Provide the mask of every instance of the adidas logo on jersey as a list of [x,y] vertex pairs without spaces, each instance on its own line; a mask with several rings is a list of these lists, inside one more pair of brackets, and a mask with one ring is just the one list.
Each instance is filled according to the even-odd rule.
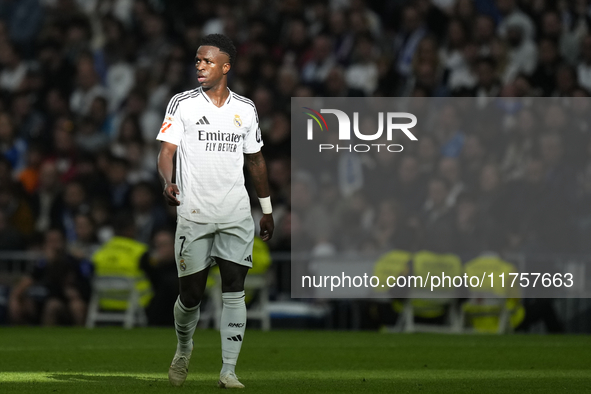
[[202,124],[200,125],[206,124],[210,124],[205,116],[204,116],[197,122],[196,123],[197,125]]
[[227,340],[236,341],[242,341],[242,339],[241,335],[235,335],[237,336],[228,337]]
[[252,262],[252,256],[251,255],[247,256],[244,260],[244,261],[251,262]]

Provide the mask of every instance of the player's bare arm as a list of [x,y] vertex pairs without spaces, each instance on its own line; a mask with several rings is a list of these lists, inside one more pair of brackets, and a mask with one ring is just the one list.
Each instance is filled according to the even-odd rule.
[[160,151],[158,157],[158,171],[162,179],[164,187],[163,194],[169,206],[180,206],[180,201],[175,197],[179,195],[179,190],[176,184],[172,183],[173,167],[173,158],[177,148],[177,146],[171,143],[166,142],[162,142]]
[[[245,163],[254,185],[258,198],[270,197],[267,173],[266,163],[261,151],[253,154],[245,154]],[[274,231],[274,223],[272,214],[264,214],[260,221],[260,227],[261,231],[260,235],[263,241],[267,241],[271,239]]]

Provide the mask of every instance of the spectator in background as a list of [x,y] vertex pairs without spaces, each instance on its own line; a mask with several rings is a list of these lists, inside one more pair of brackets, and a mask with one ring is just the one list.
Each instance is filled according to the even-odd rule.
[[535,37],[535,27],[533,22],[530,17],[519,9],[516,0],[496,0],[496,6],[501,15],[501,20],[497,27],[497,31],[501,38],[506,38],[508,34],[509,26],[520,26],[523,32],[523,39],[530,40]]
[[291,103],[291,97],[293,97],[294,91],[297,86],[299,82],[299,78],[298,71],[294,67],[288,66],[284,66],[278,70],[276,79],[277,81],[277,90],[278,100],[282,103],[277,106],[284,111],[289,111]]
[[366,35],[357,37],[351,65],[347,69],[345,75],[345,79],[349,87],[363,91],[365,96],[371,96],[378,87],[378,69],[376,61],[377,55],[377,50],[373,44],[372,36]]
[[507,186],[508,192],[507,204],[504,209],[507,220],[507,229],[509,241],[509,248],[513,251],[530,251],[537,247],[541,246],[539,232],[543,223],[544,211],[549,207],[548,194],[548,188],[544,181],[544,165],[538,156],[533,156],[528,161],[526,167],[525,176],[521,179],[510,182]]
[[538,127],[536,118],[534,114],[531,110],[521,110],[517,117],[517,123],[510,133],[509,137],[501,163],[501,169],[507,180],[517,179],[523,177],[525,173],[528,160],[532,157],[534,151],[535,137],[535,133]]
[[[415,214],[419,212],[423,205],[427,194],[425,177],[420,173],[419,168],[420,163],[414,156],[403,156],[400,160],[397,172],[392,186],[388,187],[388,184],[384,185],[385,191],[389,191],[396,200],[401,203],[409,215]],[[374,181],[383,183],[384,179],[378,173]],[[381,192],[380,195],[385,198],[385,193]],[[384,152],[382,156],[388,155],[393,156]]]
[[432,178],[428,184],[427,198],[420,216],[421,236],[419,247],[436,253],[448,253],[452,251],[453,245],[453,234],[450,230],[453,226],[454,219],[453,212],[447,202],[447,197],[449,192],[449,188],[445,180],[441,178]]
[[174,247],[174,232],[169,230],[160,230],[155,233],[151,243],[151,251],[149,259],[143,259],[141,267],[148,277],[151,283],[154,295],[146,309],[147,318],[150,325],[163,326],[170,326],[174,324],[174,319],[171,311],[179,294],[177,270]]
[[90,262],[93,254],[97,251],[100,246],[96,233],[96,227],[94,222],[89,214],[77,214],[74,219],[74,224],[76,239],[72,241],[68,242],[67,248],[69,253],[75,258],[81,261]]
[[370,229],[371,234],[369,239],[367,252],[374,253],[384,253],[394,249],[409,250],[415,250],[416,246],[416,235],[413,230],[405,226],[403,218],[398,205],[395,201],[386,199],[380,202],[377,208],[375,221]]
[[15,92],[21,88],[25,79],[28,69],[26,64],[21,57],[16,47],[8,42],[2,42],[0,45],[0,64],[2,67],[2,71],[0,71],[0,89],[10,92]]
[[591,91],[591,35],[587,35],[582,39],[580,51],[581,55],[581,60],[577,66],[577,80],[579,85],[587,90],[587,91]]
[[114,235],[114,230],[112,224],[112,219],[115,217],[112,214],[112,210],[107,199],[96,198],[91,202],[90,215],[96,227],[96,233],[100,244],[103,244],[110,240]]
[[[501,89],[501,84],[496,68],[496,63],[494,59],[490,57],[483,57],[478,60],[476,65],[477,83],[470,93],[471,96],[483,98],[489,98],[498,96]],[[480,100],[479,103],[486,103],[490,100]]]
[[466,134],[460,158],[461,162],[461,167],[465,184],[467,189],[475,190],[476,186],[478,183],[482,167],[483,167],[487,159],[487,151],[483,145],[479,136],[475,134]]
[[477,14],[475,6],[475,2],[471,0],[451,0],[454,1],[453,14],[456,17],[461,21],[468,26],[472,25]]
[[478,201],[478,208],[477,217],[479,222],[492,232],[503,232],[499,229],[505,228],[505,220],[504,213],[507,200],[506,190],[502,182],[499,170],[497,166],[492,164],[487,164],[482,168],[477,191]]
[[153,236],[158,229],[164,227],[167,222],[167,217],[163,208],[156,204],[154,189],[151,184],[145,182],[141,182],[133,186],[130,197],[136,231],[134,239],[146,244],[149,244]]
[[6,214],[3,210],[0,210],[0,251],[17,251],[24,250],[26,246],[26,239],[12,226],[10,224],[7,219]]
[[345,72],[343,68],[339,66],[336,66],[330,70],[321,89],[322,94],[327,97],[361,97],[364,95],[362,90],[350,88],[346,82],[345,76]]
[[571,97],[576,87],[577,89],[577,81],[576,70],[571,66],[564,63],[559,65],[556,71],[555,80],[555,91],[553,92],[553,96],[564,97]]
[[572,65],[576,62],[579,56],[580,42],[579,38],[575,33],[570,31],[563,26],[563,21],[559,13],[553,10],[548,10],[541,15],[540,26],[540,37],[549,38],[558,44],[560,54],[567,63]]
[[[115,140],[123,130],[123,123],[127,121],[130,117],[138,124],[144,141],[153,141],[154,131],[160,128],[162,118],[150,107],[158,107],[160,100],[150,96],[150,101],[155,101],[155,103],[148,105],[148,99],[145,92],[138,86],[128,94],[123,107],[114,118],[113,123],[113,129],[116,133],[110,137]],[[124,127],[130,127],[128,125]]]
[[285,157],[271,158],[267,160],[268,166],[268,175],[272,199],[278,203],[276,204],[286,206],[289,200],[289,189],[291,178],[291,170],[290,166],[291,164],[288,156],[283,156]]
[[89,120],[93,123],[94,128],[107,138],[113,135],[114,132],[113,127],[113,119],[108,110],[108,100],[104,97],[98,96],[92,102],[89,114]]
[[417,157],[419,165],[419,171],[420,175],[425,177],[429,177],[433,175],[436,167],[439,149],[435,140],[432,135],[425,135],[420,138],[418,142]]
[[485,223],[479,220],[478,209],[478,200],[473,194],[467,193],[463,193],[458,196],[456,207],[454,214],[455,218],[453,230],[454,234],[454,253],[458,254],[463,261],[469,261],[484,251],[486,247],[487,238],[490,234],[487,230]]
[[[40,71],[43,77],[44,85],[41,94],[47,97],[50,104],[57,105],[57,100],[49,95],[49,92],[53,91],[52,96],[60,96],[61,100],[65,101],[63,96],[69,96],[73,88],[73,80],[72,76],[76,71],[74,66],[66,57],[62,55],[63,46],[59,41],[47,39],[41,43],[38,52],[37,58],[39,62]],[[58,115],[65,115],[65,113],[61,113]]]
[[355,38],[352,32],[350,31],[346,13],[342,10],[334,10],[329,17],[329,25],[328,27],[330,35],[334,38],[334,51],[337,61],[341,64],[347,64],[351,53],[355,44]]
[[437,127],[435,131],[435,136],[441,148],[441,155],[448,157],[458,157],[461,151],[464,141],[464,135],[460,128],[460,119],[457,113],[457,108],[450,104],[448,104],[443,106],[438,115]]
[[45,161],[41,166],[40,170],[38,187],[32,198],[32,208],[36,219],[35,224],[35,230],[42,233],[49,229],[51,222],[51,211],[55,201],[60,196],[62,185],[59,180],[59,174],[55,162]]
[[[312,55],[312,51],[310,49],[310,44],[305,23],[301,18],[294,18],[289,24],[287,28],[286,39],[283,50],[283,61],[285,65],[294,66],[300,69],[309,61]],[[249,45],[254,45],[254,43]]]
[[56,199],[51,209],[51,227],[61,229],[68,241],[72,241],[76,240],[75,216],[81,213],[87,213],[89,209],[87,198],[87,193],[82,184],[76,181],[72,181],[66,184],[60,197]]
[[76,174],[76,165],[79,153],[76,148],[74,130],[75,124],[70,118],[64,117],[56,120],[53,130],[53,148],[47,158],[47,160],[55,162],[57,168],[60,175],[60,181],[66,183],[74,179]]
[[98,75],[94,67],[94,63],[90,54],[84,54],[77,60],[76,84],[76,88],[72,94],[70,100],[70,108],[73,113],[78,116],[85,116],[89,114],[93,102],[96,97],[107,97],[108,95],[104,87],[100,84]]
[[483,56],[491,56],[493,43],[495,36],[495,22],[490,16],[481,14],[476,17],[476,20],[474,26],[474,39],[475,43],[478,47],[478,55]]
[[13,324],[28,324],[38,322],[46,326],[65,324],[83,325],[86,318],[86,308],[90,293],[90,285],[91,267],[87,264],[81,262],[66,252],[66,243],[64,235],[60,230],[52,229],[45,233],[44,250],[44,258],[37,263],[32,273],[22,278],[10,294],[9,307],[10,318]]
[[465,57],[464,50],[468,40],[468,32],[466,27],[460,20],[456,19],[449,22],[445,44],[439,49],[439,56],[444,74],[444,80],[449,81],[451,75],[455,74],[466,67],[467,67],[467,62]]
[[402,21],[400,29],[394,40],[394,52],[397,57],[396,70],[402,78],[409,78],[412,74],[412,63],[415,52],[420,42],[427,32],[422,16],[417,8],[413,6],[406,6],[402,12]]
[[7,112],[0,112],[0,152],[10,163],[14,171],[18,173],[24,169],[26,162],[26,155],[27,145],[25,141],[17,136],[11,117]]
[[510,24],[507,28],[507,42],[509,46],[508,58],[508,62],[502,76],[502,80],[504,84],[510,83],[515,79],[517,75],[522,73],[526,75],[531,75],[536,67],[537,55],[537,48],[533,40],[526,38],[522,26],[515,24]]
[[18,232],[20,236],[27,237],[33,234],[34,228],[34,219],[33,212],[21,188],[16,183],[7,183],[0,187],[0,210],[4,213],[5,219],[8,223],[10,227],[14,228]]
[[[94,64],[94,59],[92,58],[90,41],[92,36],[90,21],[85,15],[79,14],[72,16],[65,24],[65,29],[63,30],[64,53],[67,58],[73,63],[79,62],[84,57]],[[99,64],[95,64],[97,73],[102,77],[100,66]]]
[[33,141],[37,142],[41,139],[45,126],[45,118],[41,112],[34,107],[34,96],[26,92],[13,94],[11,105],[11,115],[16,132],[16,135],[29,143]]
[[127,179],[129,171],[129,163],[125,158],[111,157],[109,161],[107,177],[108,183],[108,193],[110,205],[117,210],[129,207],[129,197],[131,190],[131,186]]
[[440,160],[438,168],[438,175],[446,181],[449,187],[449,191],[445,202],[450,206],[454,206],[459,195],[466,189],[466,185],[463,183],[459,159],[457,158],[445,157]]
[[322,82],[326,80],[336,64],[336,60],[332,52],[332,38],[326,35],[316,36],[313,42],[313,47],[312,58],[305,63],[302,69],[302,80],[306,83],[315,86],[319,86]]
[[149,11],[143,18],[142,22],[142,40],[143,44],[138,48],[137,55],[139,64],[145,67],[161,66],[162,59],[166,59],[171,49],[170,44],[166,35],[166,26],[165,22],[160,15]]
[[538,41],[538,64],[532,76],[532,84],[541,90],[541,96],[551,96],[555,89],[555,78],[556,72],[561,61],[557,46],[553,40],[546,38],[544,38]]
[[109,141],[108,135],[101,132],[94,121],[90,117],[86,117],[78,122],[75,139],[78,150],[91,153],[95,153],[108,147]]
[[313,178],[307,173],[302,172],[292,179],[290,204],[293,210],[302,224],[303,228],[307,228],[311,229],[308,237],[311,242],[312,249],[312,253],[317,255],[334,253],[335,247],[332,243],[333,220],[325,207],[314,203],[314,199],[316,194],[316,186]]
[[108,14],[101,20],[105,41],[102,48],[97,51],[96,56],[102,57],[107,69],[105,79],[105,86],[109,93],[108,100],[109,104],[108,112],[112,113],[118,110],[133,87],[135,76],[135,69],[130,61],[132,53],[133,46],[132,42],[133,38],[126,34],[124,24],[114,16]]
[[291,153],[291,140],[290,142],[291,131],[290,118],[288,114],[283,112],[275,112],[272,116],[272,123],[267,135],[265,137],[265,152],[270,158],[275,157],[282,158],[289,157]]
[[43,9],[38,0],[11,0],[0,3],[0,19],[6,21],[10,39],[27,49],[29,43],[33,42],[42,25],[44,17]]
[[42,163],[44,150],[40,145],[32,145],[28,150],[26,156],[26,166],[18,173],[17,178],[22,185],[27,194],[32,195],[36,192],[39,184],[40,168]]

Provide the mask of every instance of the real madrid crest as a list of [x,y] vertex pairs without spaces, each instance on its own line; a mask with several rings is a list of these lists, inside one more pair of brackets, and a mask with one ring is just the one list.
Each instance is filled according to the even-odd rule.
[[183,271],[187,270],[186,269],[186,264],[183,258],[181,261],[180,259],[180,269]]
[[234,123],[236,127],[241,127],[242,123],[240,116],[236,114],[234,118]]

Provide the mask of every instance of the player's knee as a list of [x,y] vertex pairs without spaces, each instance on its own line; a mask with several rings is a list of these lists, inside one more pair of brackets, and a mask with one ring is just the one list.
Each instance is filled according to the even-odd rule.
[[233,278],[229,280],[224,281],[224,283],[222,283],[222,292],[239,292],[244,290],[244,279],[239,277],[235,278]]
[[180,294],[180,298],[182,303],[185,307],[190,308],[197,306],[201,301],[202,297],[202,293],[197,289],[183,289]]

